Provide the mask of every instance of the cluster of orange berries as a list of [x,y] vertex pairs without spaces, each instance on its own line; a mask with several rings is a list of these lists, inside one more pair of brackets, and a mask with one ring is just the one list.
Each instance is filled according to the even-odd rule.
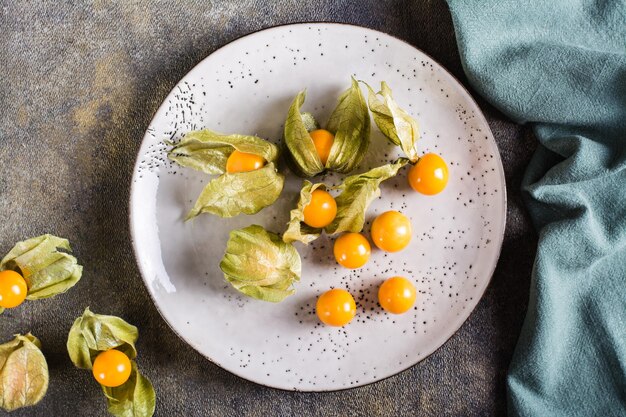
[[[371,228],[371,238],[375,245],[380,249],[386,252],[397,252],[405,248],[411,240],[412,230],[410,220],[400,212],[394,211],[387,211],[376,217]],[[320,320],[327,325],[336,326],[343,326],[349,323],[356,315],[356,304],[352,295],[347,290],[335,288],[324,293],[319,297],[316,306],[316,312]],[[386,311],[393,314],[401,314],[407,312],[414,305],[416,298],[416,288],[407,278],[396,276],[386,280],[378,289],[378,301],[381,307]],[[344,233],[336,239],[333,250],[336,261],[341,265],[350,269],[356,269],[365,265],[369,259],[371,252],[371,247],[366,237],[361,233]]]
[[[411,240],[412,232],[410,220],[400,212],[388,211],[378,216],[371,225],[371,239],[377,247],[386,252],[396,252],[405,248]],[[430,153],[421,157],[417,163],[412,166],[408,174],[408,182],[414,190],[426,195],[433,195],[442,191],[448,182],[448,170],[445,161],[437,154]],[[316,305],[317,316],[323,323],[333,326],[342,326],[347,324],[356,316],[356,304],[352,295],[347,290],[335,288],[323,293],[318,299]],[[416,298],[416,288],[407,278],[396,276],[386,280],[378,289],[378,302],[385,311],[395,314],[405,313],[414,305]],[[371,245],[362,233],[344,233],[335,240],[333,251],[336,261],[341,265],[350,269],[360,268],[368,262],[371,254]],[[319,189],[312,192],[310,203],[303,210],[305,224],[315,228],[327,227],[335,218],[337,211],[336,200],[327,192]],[[325,163],[334,139],[331,132],[320,129],[310,133],[317,152],[321,160]]]

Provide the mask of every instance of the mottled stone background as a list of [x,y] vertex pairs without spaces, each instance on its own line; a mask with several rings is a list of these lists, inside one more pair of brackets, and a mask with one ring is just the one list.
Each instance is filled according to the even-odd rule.
[[146,128],[159,105],[180,78],[204,57],[235,38],[277,24],[307,21],[347,22],[380,30],[399,37],[431,55],[467,85],[457,51],[451,19],[444,0],[418,1],[345,0],[335,1],[144,1],[6,1],[0,2],[0,253],[7,252],[17,240],[48,232],[68,237],[85,268],[82,281],[68,293],[53,299],[26,303],[0,317],[0,341],[8,340],[13,333],[31,331],[41,339],[50,370],[50,387],[44,400],[35,407],[13,413],[18,416],[105,416],[106,410],[103,394],[88,372],[74,368],[65,352],[66,335],[73,321],[89,305],[96,312],[119,315],[140,328],[138,364],[156,386],[158,416],[293,416],[501,415],[505,413],[505,375],[524,316],[536,239],[521,203],[519,182],[536,142],[527,129],[516,126],[476,95],[500,147],[507,180],[509,203],[507,229],[501,258],[487,293],[462,329],[437,352],[410,370],[375,384],[337,393],[293,393],[266,388],[233,376],[204,359],[176,336],[158,314],[142,282],[131,249],[127,217],[130,179],[135,156]]

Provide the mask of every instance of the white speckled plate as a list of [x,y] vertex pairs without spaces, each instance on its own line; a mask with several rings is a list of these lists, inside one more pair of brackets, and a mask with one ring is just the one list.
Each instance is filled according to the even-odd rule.
[[[137,260],[148,289],[164,318],[183,339],[216,364],[246,379],[277,388],[307,391],[337,390],[372,383],[412,366],[441,346],[466,320],[487,287],[499,256],[505,223],[505,184],[499,153],[487,123],[473,99],[446,70],[417,49],[388,35],[364,28],[338,24],[297,24],[264,30],[239,39],[214,52],[181,80],[158,110],[143,140],[134,173],[131,197],[131,228]],[[281,168],[289,178],[278,202],[255,215],[224,219],[205,214],[185,224],[182,219],[209,178],[204,174],[176,166],[167,160],[165,140],[176,140],[186,132],[204,127],[227,133],[255,134],[279,143],[288,106],[299,89],[308,88],[304,109],[324,121],[335,106],[339,93],[349,86],[350,74],[377,87],[382,79],[389,83],[397,101],[421,122],[419,152],[438,152],[449,162],[450,182],[444,192],[431,198],[410,190],[404,169],[397,177],[382,184],[382,196],[369,208],[369,219],[386,210],[397,209],[410,216],[415,234],[408,249],[391,255],[374,249],[369,264],[356,272],[341,268],[333,260],[331,239],[323,236],[308,247],[296,244],[303,260],[303,274],[295,295],[276,305],[244,297],[225,283],[219,265],[230,230],[255,223],[275,232],[283,232],[291,208],[295,205],[302,180]],[[348,288],[357,301],[357,318],[345,328],[320,326],[313,310],[317,296],[332,287]],[[395,274],[411,278],[420,292],[414,309],[404,315],[392,316],[377,307],[376,296],[378,284]],[[373,126],[372,143],[361,170],[390,162],[400,153]],[[334,176],[325,180],[334,183],[341,178]]]

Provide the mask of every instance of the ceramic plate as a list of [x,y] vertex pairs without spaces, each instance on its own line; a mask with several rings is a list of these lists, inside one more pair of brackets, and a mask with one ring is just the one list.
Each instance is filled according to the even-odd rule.
[[[497,146],[479,108],[462,86],[441,66],[411,45],[377,31],[341,24],[298,24],[267,29],[236,40],[205,58],[176,85],[156,114],[144,137],[134,172],[130,204],[132,236],[137,260],[147,287],[163,317],[182,338],[214,363],[244,378],[266,385],[289,390],[320,391],[343,389],[375,382],[412,366],[441,346],[467,319],[488,285],[500,252],[505,222],[505,183]],[[279,144],[288,107],[299,90],[307,88],[307,99],[303,108],[324,122],[334,107],[339,93],[348,87],[351,74],[377,88],[382,80],[388,81],[399,104],[419,120],[421,127],[420,152],[439,152],[449,164],[450,182],[442,194],[426,197],[410,190],[406,178],[407,169],[382,185],[382,196],[369,207],[368,220],[387,210],[400,210],[412,220],[414,236],[408,248],[392,255],[375,249],[367,266],[353,272],[336,265],[332,253],[332,239],[323,236],[308,247],[296,244],[303,261],[303,274],[295,294],[277,305],[241,296],[224,281],[219,265],[230,230],[257,223],[278,234],[285,229],[290,209],[295,206],[302,180],[281,167],[288,178],[279,201],[255,215],[224,219],[206,214],[186,223],[183,218],[210,177],[168,162],[166,141],[175,141],[191,130],[208,128],[225,133],[255,134]],[[324,326],[317,321],[314,309],[316,298],[331,287],[347,288],[357,300],[357,318],[343,329]],[[398,317],[384,312],[377,306],[377,289],[382,281],[397,274],[412,279],[420,293],[414,309]],[[373,125],[372,143],[360,171],[391,162],[399,153]],[[336,184],[342,178],[328,175],[323,181]]]

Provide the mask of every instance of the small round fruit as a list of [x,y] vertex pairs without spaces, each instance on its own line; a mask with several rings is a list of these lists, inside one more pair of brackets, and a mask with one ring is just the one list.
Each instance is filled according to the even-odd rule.
[[378,293],[379,302],[382,308],[388,312],[395,314],[401,314],[407,312],[414,305],[416,298],[416,290],[413,284],[407,279],[403,277],[396,276],[388,279],[380,286]]
[[408,178],[409,183],[414,190],[426,195],[434,195],[439,193],[445,188],[448,181],[448,168],[445,161],[438,155],[433,153],[429,153],[422,156],[416,164],[409,169]]
[[312,192],[310,203],[305,206],[303,210],[304,219],[304,223],[313,228],[322,228],[330,224],[335,218],[337,211],[337,206],[334,198],[327,192],[323,190],[317,189]]
[[265,164],[264,158],[256,154],[246,153],[235,150],[230,155],[227,160],[226,169],[227,173],[233,173],[246,172],[256,170],[262,168]]
[[371,252],[371,247],[367,239],[361,233],[344,233],[336,239],[333,250],[336,261],[341,265],[347,268],[352,269],[359,268],[366,264],[369,259]]
[[312,139],[318,155],[323,165],[325,165],[328,159],[332,146],[334,142],[334,135],[327,130],[323,129],[320,129],[309,132]]
[[118,350],[114,349],[110,349],[99,354],[94,361],[92,371],[95,378],[100,384],[109,387],[116,387],[125,383],[129,378],[131,371],[131,364],[129,359],[125,354]]
[[356,315],[356,305],[353,297],[348,291],[341,289],[333,289],[324,293],[317,299],[316,310],[318,318],[324,323],[331,326],[343,326],[349,323]]
[[396,252],[405,248],[410,243],[412,232],[410,220],[406,216],[399,212],[395,211],[388,211],[378,216],[372,223],[371,232],[372,239],[375,245],[382,250],[388,252]]
[[28,288],[25,279],[17,272],[10,270],[0,271],[0,307],[5,308],[11,308],[16,307],[24,301],[27,295]]

